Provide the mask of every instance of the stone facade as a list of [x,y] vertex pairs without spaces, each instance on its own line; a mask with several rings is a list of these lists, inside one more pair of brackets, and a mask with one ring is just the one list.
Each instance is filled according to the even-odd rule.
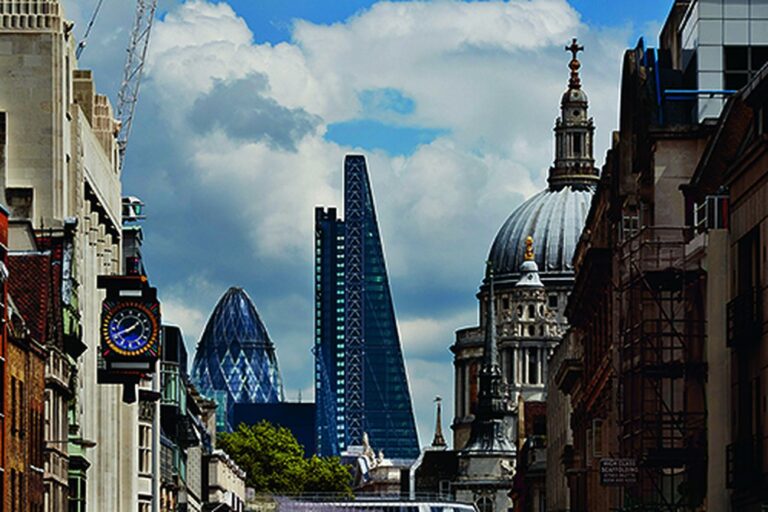
[[[33,220],[34,228],[63,228],[66,219],[76,219],[77,226],[74,243],[73,267],[77,269],[81,293],[77,305],[78,324],[82,326],[82,339],[87,349],[77,362],[77,376],[70,434],[81,444],[69,447],[70,454],[77,452],[77,468],[70,467],[75,503],[90,510],[137,511],[138,406],[122,404],[118,387],[98,385],[96,373],[101,301],[103,296],[96,286],[97,275],[120,273],[120,185],[115,134],[117,129],[106,97],[96,94],[89,72],[78,70],[70,24],[64,21],[61,5],[58,0],[24,0],[11,2],[3,0],[0,4],[0,107],[6,121],[7,150],[0,171],[0,198],[8,205],[12,218]],[[96,448],[89,449],[92,440]]]
[[244,511],[245,495],[245,474],[223,450],[215,450],[205,457],[205,464],[207,485],[206,492],[206,501],[210,504],[232,512],[240,512]]
[[579,363],[580,356],[569,332],[555,350],[549,361],[550,372],[548,376],[546,405],[547,415],[546,425],[547,429],[546,444],[546,498],[548,510],[552,512],[570,512],[570,496],[565,469],[562,463],[563,458],[568,457],[572,450],[573,438],[570,426],[572,411],[570,397],[562,392],[558,386],[558,372],[572,362]]

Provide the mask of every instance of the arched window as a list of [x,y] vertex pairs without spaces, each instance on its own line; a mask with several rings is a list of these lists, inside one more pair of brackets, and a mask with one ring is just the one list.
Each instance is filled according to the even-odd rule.
[[479,512],[493,512],[494,506],[493,499],[487,496],[482,496],[476,501],[476,505]]
[[529,305],[528,308],[528,315],[531,319],[535,317],[535,310],[534,305]]

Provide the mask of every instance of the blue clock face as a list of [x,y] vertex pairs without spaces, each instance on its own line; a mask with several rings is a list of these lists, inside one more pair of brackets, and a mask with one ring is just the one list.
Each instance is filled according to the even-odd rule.
[[125,307],[116,312],[109,321],[108,328],[108,334],[110,339],[116,348],[127,353],[133,353],[141,351],[146,347],[153,335],[153,331],[154,323],[148,314],[142,309],[131,307]]

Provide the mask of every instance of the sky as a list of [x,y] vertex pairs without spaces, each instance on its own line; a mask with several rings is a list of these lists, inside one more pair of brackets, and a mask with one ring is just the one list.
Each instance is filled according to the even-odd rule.
[[[455,330],[477,323],[476,294],[489,248],[500,225],[521,202],[546,186],[546,172],[552,159],[554,121],[568,77],[566,45],[575,36],[584,45],[582,79],[596,127],[596,161],[601,162],[616,124],[621,54],[642,36],[654,42],[673,0],[622,2],[603,0],[416,1],[376,2],[368,0],[160,0],[123,176],[124,195],[138,195],[146,204],[144,257],[151,281],[159,290],[164,320],[181,325],[191,355],[211,309],[229,286],[242,286],[254,301],[275,345],[287,397],[313,397],[313,214],[315,205],[340,206],[343,157],[361,151],[367,158],[421,443],[430,443],[434,424],[434,396],[445,398],[444,428],[448,430],[453,407],[453,370],[450,350]],[[91,33],[79,66],[93,69],[97,88],[115,101],[133,16],[133,1],[107,0]],[[96,0],[63,0],[67,16],[76,22],[75,35],[82,36]]]

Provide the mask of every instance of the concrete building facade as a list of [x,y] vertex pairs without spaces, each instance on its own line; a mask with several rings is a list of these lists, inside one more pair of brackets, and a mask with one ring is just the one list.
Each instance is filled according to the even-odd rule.
[[[29,220],[35,229],[62,228],[68,219],[76,219],[77,225],[74,240],[73,267],[77,269],[80,293],[77,305],[77,322],[82,328],[82,340],[87,349],[77,363],[77,385],[71,412],[74,423],[68,432],[75,442],[69,444],[71,497],[76,505],[71,510],[137,511],[138,406],[122,404],[119,387],[97,385],[100,310],[103,297],[96,285],[97,275],[118,273],[121,269],[120,246],[120,189],[118,154],[115,137],[117,129],[107,97],[96,94],[91,72],[77,69],[71,23],[65,21],[59,0],[0,1],[0,107],[5,123],[5,154],[0,166],[0,197],[8,206],[12,218]],[[72,467],[72,458],[77,458],[77,467]]]

